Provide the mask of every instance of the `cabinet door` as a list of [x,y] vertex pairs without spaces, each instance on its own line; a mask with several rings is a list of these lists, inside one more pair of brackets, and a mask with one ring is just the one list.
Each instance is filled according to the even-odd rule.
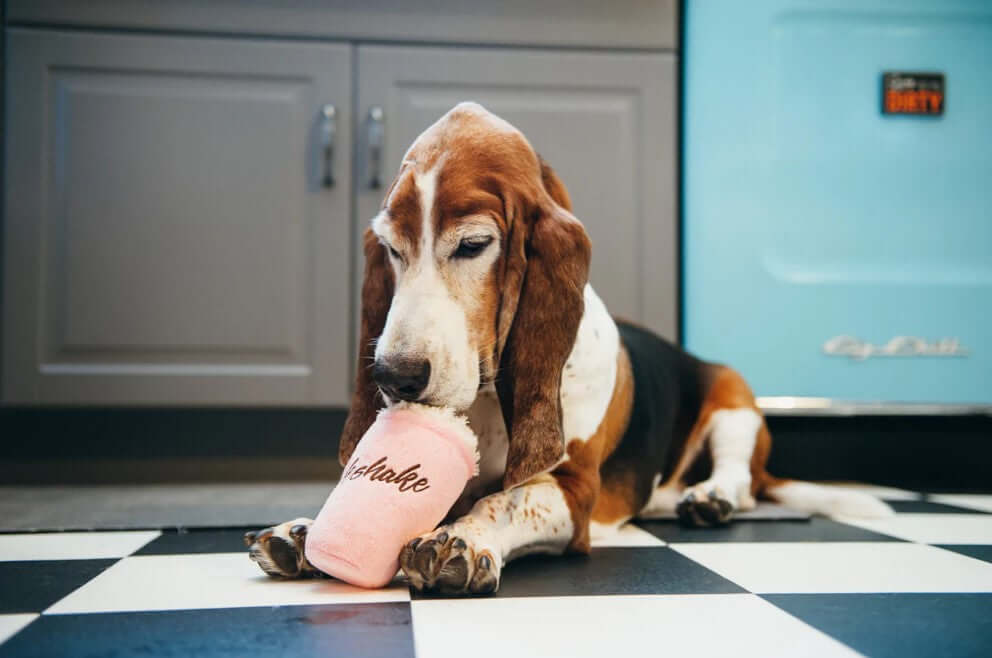
[[[7,403],[192,404],[339,404],[347,401],[350,213],[350,50],[349,46],[11,30],[8,35],[3,394]],[[335,185],[323,186],[322,111],[326,103],[337,109],[333,161]]]
[[[369,47],[359,48],[358,121],[361,126],[371,107],[383,108],[385,131],[383,170],[384,184],[395,172],[409,144],[430,124],[460,101],[475,100],[519,128],[562,178],[572,197],[576,216],[583,222],[593,241],[592,283],[613,313],[636,320],[673,339],[676,333],[676,316],[675,129],[676,57],[670,54],[605,54],[448,48]],[[377,211],[384,190],[368,186],[367,134],[363,129],[356,176],[359,234]]]

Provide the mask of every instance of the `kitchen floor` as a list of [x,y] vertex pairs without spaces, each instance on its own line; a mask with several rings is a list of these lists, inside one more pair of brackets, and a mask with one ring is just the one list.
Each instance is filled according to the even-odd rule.
[[976,656],[992,656],[992,495],[925,495],[901,490],[873,488],[899,512],[894,518],[874,521],[740,521],[724,529],[688,530],[670,521],[627,526],[611,540],[597,543],[590,556],[527,559],[508,566],[496,596],[472,599],[444,599],[413,595],[400,580],[384,590],[364,591],[330,579],[279,581],[264,576],[248,557],[241,540],[243,529],[2,534],[0,543],[0,656],[363,656],[469,657],[670,655],[703,656]]

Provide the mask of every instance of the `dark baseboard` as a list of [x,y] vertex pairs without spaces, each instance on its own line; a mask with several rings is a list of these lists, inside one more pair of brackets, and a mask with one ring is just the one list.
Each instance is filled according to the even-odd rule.
[[194,483],[251,483],[329,481],[338,479],[342,470],[336,458],[326,457],[294,458],[263,457],[197,458],[114,459],[110,458],[33,460],[27,461],[0,460],[0,482],[4,485],[108,485]]
[[[122,483],[133,482],[307,480],[335,478],[339,473],[337,443],[346,415],[345,409],[184,409],[0,408],[0,483]],[[915,489],[949,491],[992,490],[992,416],[895,417],[772,417],[768,419],[774,442],[769,470],[777,476],[813,480],[855,480]]]
[[105,408],[0,408],[0,483],[12,484],[49,483],[70,484],[187,481],[241,481],[333,479],[341,473],[337,460],[338,439],[347,413],[345,409],[159,409]]
[[770,417],[768,421],[773,440],[769,471],[778,476],[814,480],[841,480],[864,481],[911,489],[931,491],[992,491],[992,416],[858,416],[854,417]]
[[89,458],[118,458],[141,459],[191,457],[336,457],[338,440],[347,412],[343,409],[220,409],[62,408],[1,408],[0,413],[0,459]]

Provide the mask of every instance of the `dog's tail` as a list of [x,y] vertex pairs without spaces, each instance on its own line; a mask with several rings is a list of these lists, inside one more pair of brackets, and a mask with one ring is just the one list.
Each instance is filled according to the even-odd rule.
[[782,479],[766,474],[759,492],[759,496],[779,503],[787,507],[804,512],[829,516],[843,516],[861,518],[882,518],[891,516],[895,513],[889,505],[869,494],[841,487],[794,480]]

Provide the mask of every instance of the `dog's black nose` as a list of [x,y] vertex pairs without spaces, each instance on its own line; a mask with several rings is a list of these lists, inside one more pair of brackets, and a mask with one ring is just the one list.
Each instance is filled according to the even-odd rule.
[[430,362],[426,360],[402,360],[388,363],[376,361],[372,370],[372,377],[380,389],[393,400],[416,401],[426,387],[430,377],[431,369]]

